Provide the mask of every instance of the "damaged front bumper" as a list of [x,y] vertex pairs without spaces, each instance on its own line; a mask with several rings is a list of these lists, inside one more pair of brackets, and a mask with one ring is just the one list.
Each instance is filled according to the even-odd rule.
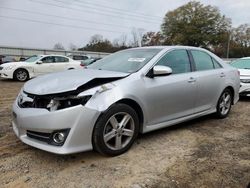
[[[19,107],[17,99],[13,105],[13,119],[12,123],[14,132],[21,141],[29,145],[52,153],[61,154],[69,154],[83,151],[87,151],[92,149],[92,132],[97,119],[101,113],[100,111],[88,108],[82,105],[79,105],[55,111],[50,111],[46,109],[38,108],[23,108]],[[57,130],[68,130],[67,136],[65,142],[60,146],[50,143],[51,139],[50,135]],[[35,135],[39,132],[40,137],[44,137],[45,140],[41,139],[37,139],[36,137],[30,135],[29,133]],[[48,137],[48,141],[46,141],[45,137]]]
[[240,95],[247,95],[245,96],[250,95],[250,77],[241,77],[240,90],[239,91]]

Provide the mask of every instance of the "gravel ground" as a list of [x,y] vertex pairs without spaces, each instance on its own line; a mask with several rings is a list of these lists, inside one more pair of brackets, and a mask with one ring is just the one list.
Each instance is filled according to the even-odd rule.
[[105,157],[93,151],[71,155],[63,156],[56,155],[33,148],[22,143],[17,139],[13,132],[10,124],[11,116],[11,106],[15,98],[23,83],[6,80],[0,80],[0,187],[115,187],[129,187],[133,188],[154,187],[177,187],[215,187],[221,188],[225,187],[240,188],[246,188],[250,180],[250,98],[245,98],[240,100],[237,105],[233,106],[230,116],[222,120],[215,119],[212,115],[143,135],[140,135],[133,147],[125,154],[115,157]]

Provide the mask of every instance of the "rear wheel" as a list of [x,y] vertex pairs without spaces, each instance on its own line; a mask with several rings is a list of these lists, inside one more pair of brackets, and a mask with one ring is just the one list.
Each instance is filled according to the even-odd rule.
[[15,80],[21,81],[25,81],[29,79],[29,74],[27,70],[23,69],[17,69],[14,73],[13,77],[14,77]]
[[137,114],[130,106],[123,104],[115,104],[102,115],[98,120],[95,126],[93,134],[93,143],[94,149],[103,154],[115,156],[115,155],[119,155],[127,151],[132,145],[138,134],[139,130],[139,120]]
[[227,117],[231,109],[232,101],[233,99],[231,91],[229,89],[225,89],[221,95],[218,101],[217,105],[217,109],[216,116],[219,118],[223,118]]

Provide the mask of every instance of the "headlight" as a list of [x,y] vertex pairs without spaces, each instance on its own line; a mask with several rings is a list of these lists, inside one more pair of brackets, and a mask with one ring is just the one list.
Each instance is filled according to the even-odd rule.
[[4,67],[4,70],[10,70],[14,68],[16,66],[13,65],[11,66]]
[[85,105],[92,96],[93,95],[85,95],[87,96],[76,97],[78,96],[61,97],[56,97],[50,100],[49,104],[47,105],[47,109],[51,110],[49,111],[54,111],[62,109],[71,107],[76,106],[82,104],[80,105]]
[[239,80],[243,83],[250,83],[250,79],[241,79]]

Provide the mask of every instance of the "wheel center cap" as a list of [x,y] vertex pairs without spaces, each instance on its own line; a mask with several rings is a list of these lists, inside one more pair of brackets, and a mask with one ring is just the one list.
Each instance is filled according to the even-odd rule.
[[118,128],[117,131],[118,134],[121,134],[122,132],[122,128]]

